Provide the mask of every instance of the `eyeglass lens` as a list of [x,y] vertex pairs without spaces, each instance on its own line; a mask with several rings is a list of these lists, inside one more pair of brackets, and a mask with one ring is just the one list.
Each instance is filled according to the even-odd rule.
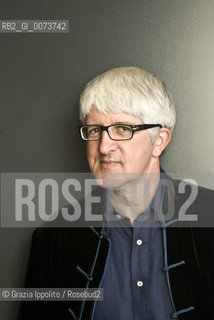
[[[124,125],[116,124],[109,127],[108,128],[108,132],[111,138],[117,140],[123,140],[130,139],[132,136],[132,130],[131,126],[127,125]],[[88,140],[98,140],[101,138],[102,134],[102,130],[100,126],[84,126],[82,130],[83,137]]]

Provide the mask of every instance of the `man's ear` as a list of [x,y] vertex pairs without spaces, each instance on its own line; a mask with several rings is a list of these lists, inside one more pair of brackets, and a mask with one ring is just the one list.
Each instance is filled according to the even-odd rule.
[[170,129],[164,127],[160,129],[158,136],[157,136],[153,145],[153,156],[156,157],[160,157],[160,156],[163,151],[167,146],[169,143],[171,139],[171,133]]

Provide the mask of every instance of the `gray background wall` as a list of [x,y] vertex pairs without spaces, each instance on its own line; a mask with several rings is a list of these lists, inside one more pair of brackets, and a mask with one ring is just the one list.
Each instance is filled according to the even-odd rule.
[[[0,34],[0,145],[1,149],[0,156],[1,172],[75,172],[88,170],[84,155],[84,146],[80,139],[77,131],[78,123],[78,97],[85,83],[97,74],[118,66],[138,66],[156,74],[168,85],[173,95],[177,111],[177,123],[172,142],[162,160],[163,167],[169,172],[200,172],[210,178],[201,182],[208,187],[213,187],[214,159],[213,143],[214,95],[213,85],[214,71],[214,1],[208,0],[82,0],[36,0],[4,1],[0,0],[1,19],[68,19],[70,24],[70,32],[66,34]],[[0,279],[0,287],[22,287],[32,230],[0,229],[0,240],[1,268]],[[6,320],[16,320],[17,304],[5,302],[0,304],[0,318]]]

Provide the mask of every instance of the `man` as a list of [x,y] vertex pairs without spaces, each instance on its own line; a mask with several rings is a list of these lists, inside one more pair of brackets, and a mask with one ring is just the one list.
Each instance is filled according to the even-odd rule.
[[[213,319],[214,279],[213,272],[214,260],[213,229],[199,228],[202,213],[204,225],[213,212],[212,191],[190,185],[186,192],[186,183],[170,179],[160,167],[160,156],[170,142],[172,131],[175,124],[175,112],[171,97],[165,85],[155,76],[138,68],[128,67],[113,69],[97,77],[88,83],[81,96],[80,103],[80,116],[83,123],[80,129],[81,138],[87,142],[87,156],[90,169],[102,188],[102,203],[99,209],[94,208],[95,215],[102,212],[103,220],[101,227],[38,229],[33,237],[26,284],[28,287],[101,288],[105,291],[103,301],[93,301],[36,303],[24,305],[21,319],[58,319],[129,320],[209,319]],[[192,224],[182,225],[180,217],[188,218]],[[198,218],[199,224],[194,225],[196,213]],[[195,197],[193,202],[188,202],[193,193]]]

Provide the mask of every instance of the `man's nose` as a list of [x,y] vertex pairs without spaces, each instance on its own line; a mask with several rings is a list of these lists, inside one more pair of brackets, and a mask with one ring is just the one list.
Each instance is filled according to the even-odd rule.
[[106,131],[103,131],[102,133],[101,140],[99,142],[99,149],[100,153],[104,154],[108,154],[110,152],[115,150],[116,145],[116,141],[115,141],[111,139]]

